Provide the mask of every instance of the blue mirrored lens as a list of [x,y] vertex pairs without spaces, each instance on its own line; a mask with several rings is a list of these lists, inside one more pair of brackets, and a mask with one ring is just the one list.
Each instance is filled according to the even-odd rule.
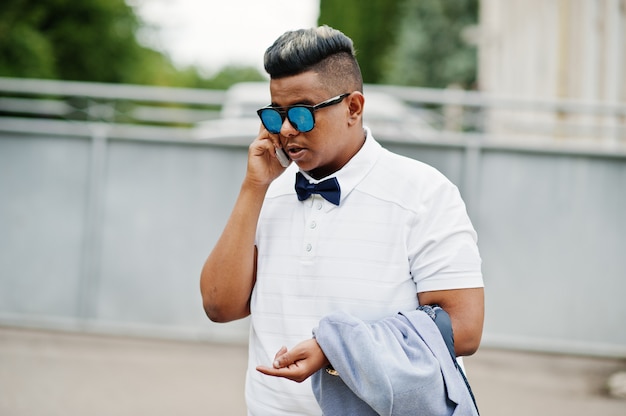
[[308,108],[302,107],[293,107],[288,110],[287,115],[288,119],[295,129],[301,132],[307,132],[313,129],[314,125],[314,120],[312,112]]
[[266,129],[271,133],[278,133],[281,128],[283,120],[279,112],[273,109],[264,109],[261,113],[261,119]]

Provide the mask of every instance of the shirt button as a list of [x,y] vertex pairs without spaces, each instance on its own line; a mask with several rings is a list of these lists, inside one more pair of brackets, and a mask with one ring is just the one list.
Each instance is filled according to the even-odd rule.
[[310,243],[306,245],[305,249],[308,253],[309,252],[312,250],[312,246]]
[[321,210],[323,205],[321,201],[318,201],[316,204],[316,208],[317,210]]
[[310,227],[311,229],[315,229],[316,227],[316,223],[317,222],[313,221],[310,223]]

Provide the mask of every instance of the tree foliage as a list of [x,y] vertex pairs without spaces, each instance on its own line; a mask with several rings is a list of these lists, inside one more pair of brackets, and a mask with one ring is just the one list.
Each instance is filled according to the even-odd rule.
[[321,0],[319,24],[327,24],[341,30],[352,38],[358,51],[358,56],[365,82],[443,88],[453,83],[468,87],[476,81],[477,49],[463,40],[464,31],[478,22],[478,0],[372,0],[367,2],[355,0]]
[[385,66],[384,55],[394,42],[397,34],[396,27],[399,20],[398,9],[401,0],[321,0],[318,24],[326,24],[341,31],[351,38],[354,42],[364,81],[370,83],[380,82]]
[[463,33],[476,24],[478,17],[478,0],[405,0],[402,9],[402,16],[397,43],[386,53],[386,67],[381,81],[386,83],[441,88],[454,83],[466,88],[473,86],[476,79],[477,55],[476,47],[467,43],[464,39]]
[[258,80],[264,78],[258,71],[248,68],[224,68],[216,81],[202,77],[197,68],[177,69],[166,55],[141,45],[135,35],[141,24],[133,9],[123,0],[3,0],[0,4],[0,76],[42,78],[104,82],[180,86],[201,86],[213,88],[215,83],[225,89],[224,81]]

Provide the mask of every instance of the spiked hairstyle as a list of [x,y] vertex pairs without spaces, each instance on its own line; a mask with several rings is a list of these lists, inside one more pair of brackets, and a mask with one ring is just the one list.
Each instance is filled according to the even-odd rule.
[[265,69],[272,79],[276,79],[296,75],[308,71],[312,71],[321,75],[326,86],[330,89],[340,90],[344,92],[362,91],[362,77],[352,40],[340,31],[327,26],[321,26],[316,28],[289,31],[280,36],[265,52],[264,61]]

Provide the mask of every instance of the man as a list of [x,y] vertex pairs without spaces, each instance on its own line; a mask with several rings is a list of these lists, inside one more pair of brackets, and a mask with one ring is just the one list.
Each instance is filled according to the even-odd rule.
[[[454,331],[456,355],[470,355],[479,347],[483,322],[483,285],[476,236],[456,187],[430,166],[383,150],[362,122],[365,105],[361,76],[351,40],[339,31],[325,26],[313,29],[286,32],[265,52],[265,67],[270,76],[271,105],[258,111],[262,121],[259,134],[249,148],[247,171],[229,221],[204,266],[200,280],[204,309],[211,320],[224,323],[250,315],[249,366],[246,381],[246,398],[249,415],[321,415],[320,411],[307,378],[330,364],[311,333],[322,317],[339,310],[364,320],[375,320],[414,309],[421,304],[438,304],[449,313]],[[285,170],[276,155],[283,148],[292,163]],[[294,176],[298,185],[294,190]]]

